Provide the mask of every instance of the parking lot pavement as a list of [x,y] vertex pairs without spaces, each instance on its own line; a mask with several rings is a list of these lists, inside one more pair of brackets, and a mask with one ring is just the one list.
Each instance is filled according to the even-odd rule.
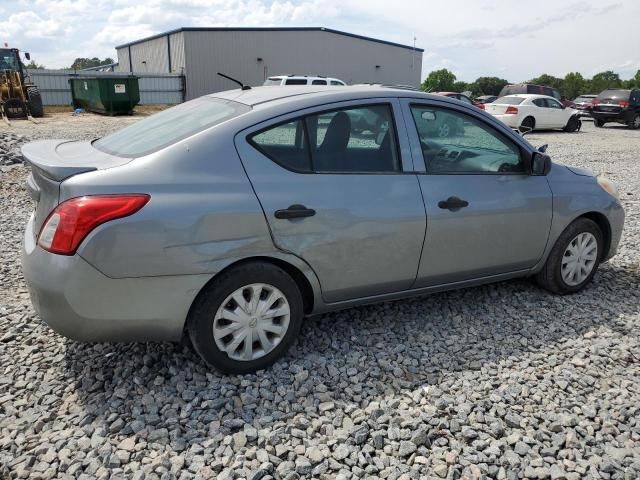
[[[592,284],[579,294],[563,297],[550,295],[525,279],[344,311],[308,320],[290,353],[270,369],[254,375],[226,376],[207,370],[190,348],[172,344],[82,344],[64,339],[44,326],[33,312],[18,263],[23,226],[32,206],[23,185],[28,170],[22,166],[0,167],[0,473],[15,478],[155,478],[279,478],[447,478],[632,479],[640,475],[640,132],[616,127],[598,129],[586,121],[581,133],[539,132],[528,137],[533,144],[549,143],[548,152],[554,160],[602,171],[619,184],[628,219],[618,256],[601,267]],[[88,116],[71,124],[64,118],[33,128],[33,138],[90,138],[131,119]],[[14,130],[29,136],[32,128],[25,123]]]

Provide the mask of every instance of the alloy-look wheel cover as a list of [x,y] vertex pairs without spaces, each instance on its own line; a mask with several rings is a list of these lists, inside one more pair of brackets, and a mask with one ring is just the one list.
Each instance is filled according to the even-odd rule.
[[219,349],[227,354],[229,358],[239,361],[252,361],[267,355],[282,341],[286,334],[290,323],[290,306],[284,294],[274,286],[262,283],[257,283],[244,286],[236,290],[224,300],[215,315],[213,325],[213,334],[216,345]]
[[561,273],[563,281],[570,286],[575,286],[580,284],[587,279],[597,264],[598,254],[598,245],[596,237],[591,232],[583,232],[573,238],[565,250],[562,261],[561,268]]

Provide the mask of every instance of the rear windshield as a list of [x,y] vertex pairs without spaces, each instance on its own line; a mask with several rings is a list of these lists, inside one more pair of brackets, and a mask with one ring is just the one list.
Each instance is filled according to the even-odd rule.
[[282,79],[280,78],[268,78],[263,84],[263,86],[278,86],[282,84]]
[[497,99],[492,102],[494,104],[501,104],[516,105],[522,103],[525,99],[524,97],[506,96],[507,97],[502,97]]
[[620,101],[628,101],[630,96],[630,90],[605,90],[598,95],[598,100],[602,103],[617,103]]
[[208,97],[202,97],[160,112],[97,140],[92,145],[99,150],[119,156],[132,157],[143,156],[175,143],[196,133],[249,111],[250,107],[246,105],[223,99]]
[[574,103],[590,103],[596,97],[588,96],[579,96],[581,97],[577,97],[574,101]]

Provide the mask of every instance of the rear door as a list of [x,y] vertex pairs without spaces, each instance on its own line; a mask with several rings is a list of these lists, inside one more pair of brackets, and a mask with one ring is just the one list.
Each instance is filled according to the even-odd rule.
[[413,173],[410,151],[397,100],[384,99],[370,100],[333,104],[298,112],[260,124],[236,135],[236,144],[244,166],[264,211],[276,246],[305,260],[318,276],[325,302],[333,302],[408,289],[415,282],[426,226],[425,210],[417,176]]
[[[415,287],[431,286],[517,272],[524,272],[540,261],[546,245],[552,218],[552,194],[546,177],[528,175],[528,168],[520,147],[498,127],[494,127],[481,117],[452,106],[406,99],[403,106],[407,125],[413,124],[413,128],[408,128],[416,169],[424,171],[418,175],[427,211],[427,232]],[[444,113],[460,118],[466,128],[460,134],[446,138],[436,138],[428,124]]]

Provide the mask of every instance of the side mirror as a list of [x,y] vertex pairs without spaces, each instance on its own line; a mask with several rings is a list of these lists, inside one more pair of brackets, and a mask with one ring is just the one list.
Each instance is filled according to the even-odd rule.
[[552,164],[551,159],[548,155],[540,152],[534,152],[532,157],[531,168],[532,175],[541,176],[546,176],[550,172]]
[[423,120],[427,120],[432,121],[436,119],[436,115],[434,111],[426,110],[422,112],[421,117]]
[[25,52],[24,54],[26,59],[29,60],[31,59],[30,54],[29,52]]
[[541,145],[543,146],[538,147],[537,151],[541,153],[545,153],[548,147],[548,144]]

